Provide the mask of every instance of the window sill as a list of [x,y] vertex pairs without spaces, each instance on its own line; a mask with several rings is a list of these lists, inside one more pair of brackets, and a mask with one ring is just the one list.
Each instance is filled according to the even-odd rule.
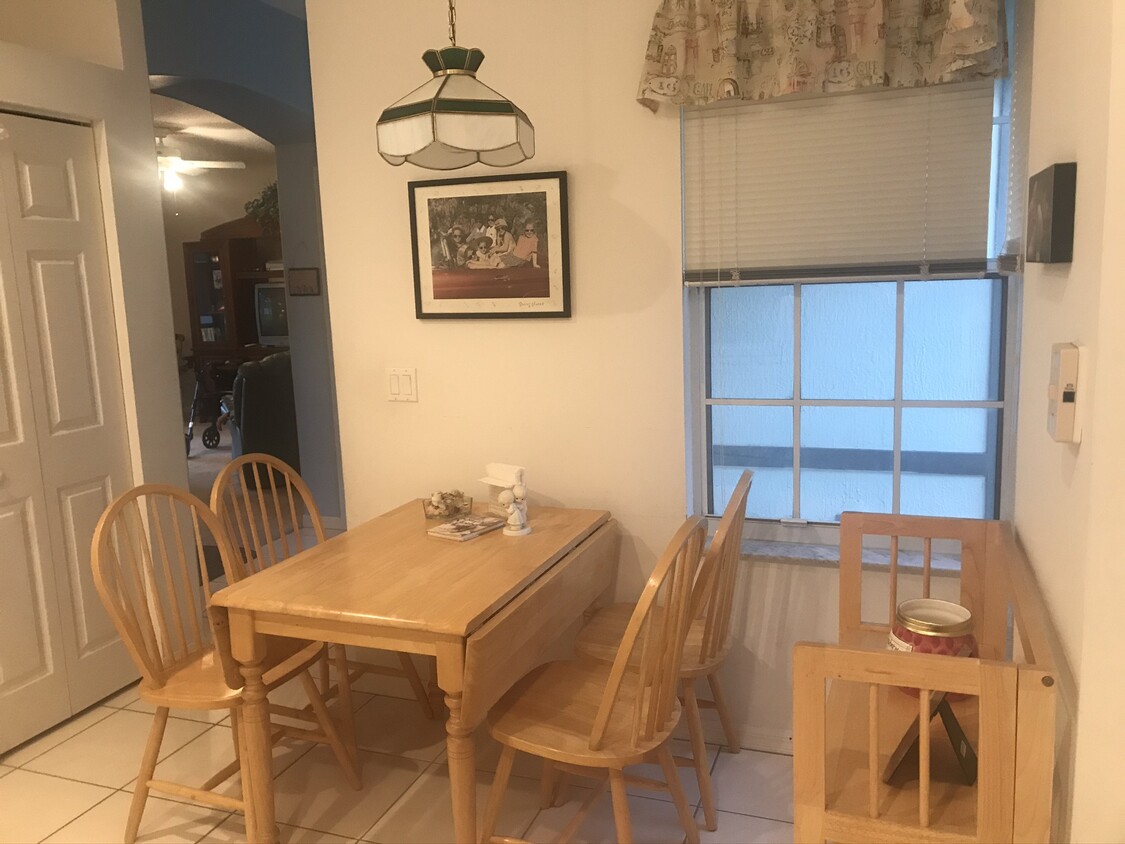
[[[754,562],[800,565],[836,569],[839,565],[839,549],[836,545],[801,543],[766,540],[744,540],[742,544],[742,555]],[[934,553],[931,558],[931,570],[935,576],[956,576],[960,569],[960,559],[956,554]],[[863,548],[863,570],[885,571],[890,568],[890,550],[871,548]],[[899,569],[920,573],[923,566],[923,554],[919,551],[900,549],[898,557]]]

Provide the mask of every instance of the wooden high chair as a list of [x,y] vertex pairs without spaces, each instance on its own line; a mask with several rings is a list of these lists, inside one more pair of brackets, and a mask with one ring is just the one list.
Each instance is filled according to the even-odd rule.
[[[209,607],[211,593],[204,560],[205,536],[228,568],[235,554],[218,519],[199,498],[170,485],[141,485],[115,499],[103,514],[92,537],[93,580],[106,610],[142,675],[140,698],[156,706],[152,728],[143,755],[124,837],[128,844],[135,841],[150,789],[220,809],[246,811],[245,797],[229,797],[212,790],[240,770],[237,759],[196,788],[153,778],[170,709],[229,709],[236,752],[240,757],[240,709],[242,702],[242,680],[230,653],[225,611]],[[273,740],[288,735],[332,745],[353,788],[361,787],[354,755],[346,749],[308,670],[323,655],[324,644],[280,639],[271,640],[264,680],[270,690],[300,675],[315,717],[300,713],[302,721],[320,731],[273,725]]]
[[[236,550],[237,571],[227,573],[231,584],[326,540],[322,516],[307,484],[290,465],[271,455],[252,452],[235,459],[219,473],[212,488],[211,509],[220,516]],[[400,668],[347,659],[345,646],[336,644],[331,646],[339,680],[335,686],[330,686],[326,662],[322,668],[322,690],[328,699],[339,695],[344,708],[351,712],[350,684],[366,673],[406,678],[427,719],[436,717],[423,683],[409,654],[399,653]],[[312,534],[302,530],[301,520],[307,515]],[[351,731],[350,713],[345,723]]]
[[[677,764],[694,766],[699,784],[706,828],[711,831],[718,827],[699,708],[717,709],[730,751],[736,753],[740,750],[739,739],[722,693],[717,673],[732,645],[732,610],[745,514],[753,473],[748,470],[743,472],[733,491],[696,579],[692,596],[692,618],[679,669],[680,681],[692,748],[692,760],[676,758]],[[624,603],[609,606],[596,613],[579,633],[574,647],[579,656],[606,662],[611,661],[636,605]],[[695,683],[705,678],[710,686],[713,700],[697,699]]]
[[[493,837],[517,749],[544,758],[545,794],[557,770],[602,780],[563,833],[562,842],[573,835],[607,786],[611,789],[617,835],[620,842],[633,841],[626,795],[626,783],[670,791],[689,843],[698,844],[699,834],[686,800],[667,743],[680,718],[681,708],[676,696],[676,684],[691,613],[692,589],[706,534],[705,520],[699,517],[688,519],[670,542],[651,575],[627,625],[612,664],[585,659],[552,662],[535,669],[515,685],[488,714],[490,733],[503,747],[484,818],[482,841],[510,841]],[[655,758],[661,765],[666,782],[625,776],[623,768]]]

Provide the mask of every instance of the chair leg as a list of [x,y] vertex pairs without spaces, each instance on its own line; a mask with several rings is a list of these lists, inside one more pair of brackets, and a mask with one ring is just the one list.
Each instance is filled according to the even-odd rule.
[[683,791],[675,763],[668,745],[665,744],[658,749],[658,756],[665,778],[673,799],[681,825],[685,831],[687,844],[699,844],[700,840],[699,831]]
[[[318,661],[321,695],[327,697],[331,688],[331,684],[328,648],[326,648]],[[342,649],[343,646],[336,645],[335,648]]]
[[684,694],[685,713],[691,741],[693,761],[700,791],[701,801],[704,812],[705,828],[710,831],[717,829],[717,823],[712,786],[698,702],[695,691],[694,680],[690,678],[685,678],[681,681]]
[[333,645],[333,651],[337,677],[337,684],[343,740],[353,757],[358,760],[358,750],[356,746],[355,731],[355,723],[346,651],[344,645]]
[[515,755],[515,748],[505,745],[502,750],[484,814],[480,840],[486,844],[492,839],[509,782]]
[[425,688],[410,655],[399,651],[399,656],[402,669],[411,686],[418,701],[428,719],[433,720],[436,716]]
[[239,707],[232,707],[230,710],[230,715],[232,734],[236,759],[241,759],[241,722],[240,724],[241,713]]
[[343,769],[347,780],[354,790],[359,790],[362,786],[357,761],[343,744],[338,730],[310,673],[306,669],[300,676],[316,717],[325,734],[327,740]]
[[734,726],[734,722],[726,705],[716,671],[707,677],[715,706],[727,741],[727,748],[729,752],[737,754],[740,750],[740,741]]
[[542,772],[540,784],[540,809],[546,809],[551,808],[555,803],[556,796],[555,791],[558,773],[552,761],[547,758],[543,759]]
[[616,831],[618,844],[633,844],[631,824],[627,799],[626,786],[623,771],[618,769],[609,769],[609,778]]
[[124,838],[125,844],[135,844],[140,824],[149,792],[148,782],[152,779],[159,757],[159,752],[169,715],[169,708],[159,706],[156,711],[142,758],[141,764],[132,800]]

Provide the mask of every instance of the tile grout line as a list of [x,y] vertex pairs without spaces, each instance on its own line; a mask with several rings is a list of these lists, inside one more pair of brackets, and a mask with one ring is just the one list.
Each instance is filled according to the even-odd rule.
[[[112,717],[112,713],[95,721],[57,744],[43,750],[19,765],[11,765],[4,762],[4,758],[20,750],[23,745],[12,748],[5,753],[5,757],[0,757],[0,763],[16,769],[22,770],[26,764],[59,747],[85,732],[107,718]],[[24,742],[26,744],[39,740],[65,724],[101,706],[101,704],[96,704],[73,715],[65,721]],[[121,711],[111,707],[106,707],[117,711]]]
[[[362,841],[366,835],[372,831],[394,808],[398,803],[420,780],[431,768],[437,767],[437,763],[430,762],[426,764],[394,800],[364,832],[356,837],[355,841]],[[335,832],[305,827],[301,828],[320,833],[344,837]],[[404,759],[410,758],[388,754],[382,754],[372,751],[360,751],[393,758]],[[422,760],[411,760],[420,762]]]
[[117,790],[113,790],[107,795],[77,815],[68,820],[64,823],[39,840],[40,844],[56,834],[66,827],[91,811],[115,795]]

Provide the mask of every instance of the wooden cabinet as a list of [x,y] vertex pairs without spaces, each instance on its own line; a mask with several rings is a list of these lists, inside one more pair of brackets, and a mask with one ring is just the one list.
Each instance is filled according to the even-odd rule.
[[193,348],[197,356],[220,357],[258,343],[254,296],[255,283],[266,279],[283,277],[283,271],[266,271],[264,267],[267,259],[261,240],[256,238],[227,238],[223,239],[208,239],[184,244],[185,272],[192,328]]

